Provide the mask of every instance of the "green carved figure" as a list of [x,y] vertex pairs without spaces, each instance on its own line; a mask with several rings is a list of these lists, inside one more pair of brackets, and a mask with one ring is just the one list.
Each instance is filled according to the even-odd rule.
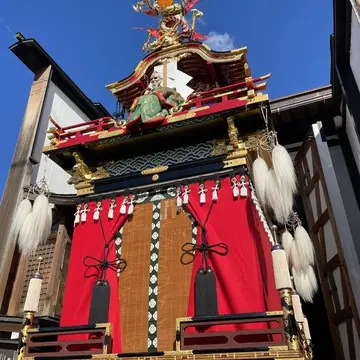
[[145,94],[135,99],[131,107],[127,126],[133,125],[135,123],[139,122],[143,123],[163,121],[167,115],[180,111],[182,105],[185,101],[181,95],[177,92],[175,88],[163,87],[161,86],[162,78],[160,74],[156,72],[151,75],[149,88],[145,92]]

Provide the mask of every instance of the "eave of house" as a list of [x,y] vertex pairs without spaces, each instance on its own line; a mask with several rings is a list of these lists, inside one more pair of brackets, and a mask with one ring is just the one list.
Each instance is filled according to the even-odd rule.
[[31,39],[24,39],[17,42],[9,47],[10,51],[14,53],[34,74],[51,65],[53,73],[52,74],[52,81],[60,90],[64,92],[66,96],[78,106],[81,111],[91,119],[94,119],[110,115],[101,103],[93,103],[70,78],[54,60],[41,46],[35,39],[29,38]]

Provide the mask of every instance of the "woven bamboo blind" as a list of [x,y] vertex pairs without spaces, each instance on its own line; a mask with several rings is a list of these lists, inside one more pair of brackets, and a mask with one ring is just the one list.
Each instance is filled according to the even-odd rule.
[[[121,274],[119,280],[119,293],[121,316],[122,352],[148,352],[149,322],[149,278],[150,254],[152,231],[155,227],[153,215],[153,203],[137,205],[131,219],[125,224],[122,237],[121,256],[127,263],[127,268]],[[158,270],[157,312],[157,350],[173,350],[175,341],[176,318],[186,316],[189,296],[192,269],[191,265],[185,266],[180,263],[182,245],[187,242],[191,242],[192,234],[192,224],[186,213],[176,214],[176,203],[174,199],[160,201],[160,217]]]
[[176,213],[176,199],[170,199],[161,201],[160,249],[159,254],[158,316],[158,351],[168,351],[174,349],[176,331],[176,318],[187,316],[187,312],[189,297],[192,269],[192,265],[185,265],[181,264],[180,260],[182,253],[181,249],[184,243],[191,243],[192,229],[192,224],[186,212]]
[[121,274],[119,280],[119,291],[122,337],[122,351],[126,353],[131,352],[147,352],[148,326],[148,304],[150,253],[150,242],[152,227],[152,210],[153,206],[151,203],[136,205],[133,215],[124,226],[122,246],[122,258],[126,260],[127,264],[127,268]]

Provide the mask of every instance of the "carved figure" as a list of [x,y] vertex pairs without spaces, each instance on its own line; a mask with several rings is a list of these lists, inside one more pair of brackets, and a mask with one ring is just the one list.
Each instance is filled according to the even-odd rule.
[[163,121],[166,116],[175,112],[180,111],[182,105],[185,101],[181,95],[177,92],[175,88],[163,87],[162,84],[162,77],[159,73],[155,72],[150,76],[150,83],[147,89],[143,95],[135,99],[130,109],[127,127],[131,126],[138,122],[145,123]]
[[[207,38],[195,32],[196,21],[197,17],[203,16],[202,12],[196,9],[192,9],[199,0],[182,0],[181,4],[175,3],[171,0],[155,0],[152,5],[150,0],[142,0],[132,7],[138,12],[140,11],[151,16],[160,16],[160,20],[158,29],[150,28],[147,30],[148,34],[148,38],[143,47],[143,52],[154,51],[160,48],[170,46],[180,42],[186,39],[191,40],[203,40]],[[190,10],[192,11],[192,23],[190,27],[185,17]],[[156,39],[151,43],[152,38]]]
[[72,154],[76,162],[72,169],[68,172],[72,177],[68,180],[68,184],[76,185],[80,183],[87,182],[93,180],[107,177],[109,174],[104,167],[98,167],[94,171],[89,168],[85,163],[80,154],[74,151]]

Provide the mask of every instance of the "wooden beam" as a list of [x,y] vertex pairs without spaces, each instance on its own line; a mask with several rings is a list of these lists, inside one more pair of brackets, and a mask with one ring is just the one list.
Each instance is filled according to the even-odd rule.
[[29,185],[33,168],[33,166],[30,161],[30,157],[34,144],[46,96],[52,73],[52,69],[51,65],[37,74],[35,74],[30,93],[23,121],[6,184],[2,199],[2,205],[0,209],[0,271],[1,275],[0,280],[0,308],[3,301],[4,294],[8,279],[9,273],[14,251],[14,245],[6,246],[8,239],[11,224],[17,206],[23,198],[24,193],[23,188]]

